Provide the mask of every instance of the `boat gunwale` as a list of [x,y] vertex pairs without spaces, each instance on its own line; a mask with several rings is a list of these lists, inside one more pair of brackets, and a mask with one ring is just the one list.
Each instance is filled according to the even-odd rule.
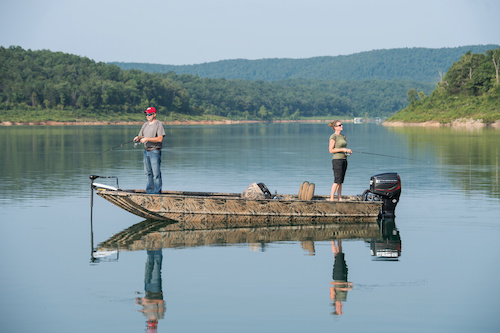
[[96,188],[98,192],[103,192],[110,195],[125,197],[138,195],[139,196],[150,196],[154,197],[159,196],[163,196],[179,198],[189,198],[212,199],[228,199],[246,201],[267,201],[290,202],[311,202],[320,203],[324,202],[339,203],[375,204],[380,204],[383,202],[375,201],[364,201],[359,199],[359,196],[353,195],[349,195],[343,196],[346,200],[338,201],[332,201],[328,200],[330,196],[324,195],[315,195],[311,200],[302,200],[298,199],[298,195],[286,194],[277,195],[277,199],[269,198],[257,199],[243,198],[240,193],[212,192],[180,191],[164,191],[160,194],[148,194],[143,190],[137,190],[129,189],[131,190],[119,189],[115,190]]

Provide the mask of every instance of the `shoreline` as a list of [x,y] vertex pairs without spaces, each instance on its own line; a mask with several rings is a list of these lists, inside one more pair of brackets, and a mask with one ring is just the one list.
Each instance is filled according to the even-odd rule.
[[[110,121],[68,121],[64,122],[50,121],[28,122],[12,122],[8,121],[4,122],[0,122],[0,126],[94,126],[117,125],[142,125],[145,121],[118,121],[114,122]],[[177,120],[175,121],[161,121],[165,125],[169,125],[173,126],[178,125],[229,125],[236,124],[259,123],[327,123],[331,120],[311,119],[313,120],[274,120],[270,121],[258,120],[220,120],[216,121],[208,120],[194,121],[190,120],[182,121]],[[352,120],[341,120],[347,122],[352,122]]]
[[[415,122],[391,121],[389,122],[385,121],[380,124],[387,127],[430,127],[475,128],[489,128],[500,129],[500,121],[487,124],[479,120],[467,119],[458,119],[448,123],[441,123],[437,121]],[[137,125],[142,125],[145,121],[65,121],[61,122],[55,121],[21,122],[0,121],[0,126],[10,127],[11,126],[94,126]],[[256,123],[327,123],[331,120],[315,119],[305,119],[303,120],[273,120],[269,121],[259,120],[202,120],[198,121],[190,120],[182,121],[178,120],[174,121],[161,121],[165,125],[173,126],[190,125],[226,125]],[[352,123],[354,119],[338,119],[344,122],[348,122]]]
[[489,128],[500,129],[500,121],[495,121],[497,122],[487,124],[479,120],[467,119],[458,119],[448,123],[441,123],[437,121],[415,122],[405,122],[399,121],[383,122],[382,125],[388,127],[440,127],[463,128],[476,129],[485,128]]

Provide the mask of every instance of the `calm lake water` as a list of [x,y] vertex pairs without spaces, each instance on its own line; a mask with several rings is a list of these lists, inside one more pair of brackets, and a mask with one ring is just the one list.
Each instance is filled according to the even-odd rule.
[[[343,194],[360,194],[369,187],[370,176],[384,172],[399,172],[403,185],[401,200],[396,209],[395,229],[390,227],[389,238],[399,235],[402,249],[399,260],[379,260],[370,252],[378,242],[387,241],[376,231],[331,229],[306,234],[296,229],[291,237],[284,235],[290,231],[261,230],[257,238],[242,238],[223,232],[215,238],[202,234],[197,242],[163,248],[155,252],[135,247],[92,260],[93,252],[114,235],[126,230],[130,242],[161,228],[117,208],[94,194],[92,234],[90,226],[90,174],[118,177],[122,188],[144,188],[145,181],[142,169],[142,149],[131,144],[119,145],[132,139],[140,126],[72,127],[0,127],[0,229],[0,248],[3,255],[0,264],[0,327],[2,332],[145,332],[151,311],[159,318],[157,332],[492,332],[500,330],[500,190],[499,186],[500,132],[492,130],[457,130],[441,128],[387,128],[373,124],[346,124],[344,131],[350,148],[356,151],[350,158]],[[167,126],[162,168],[165,188],[175,190],[242,192],[251,182],[264,182],[273,193],[297,193],[303,180],[315,182],[317,194],[330,194],[332,175],[328,141],[331,131],[327,124],[294,124],[253,124],[222,126]],[[333,290],[333,267],[343,266],[343,261],[334,255],[332,245],[341,245],[350,284]],[[148,273],[152,273],[154,287],[161,290],[164,306],[139,305],[136,299],[147,297]]]

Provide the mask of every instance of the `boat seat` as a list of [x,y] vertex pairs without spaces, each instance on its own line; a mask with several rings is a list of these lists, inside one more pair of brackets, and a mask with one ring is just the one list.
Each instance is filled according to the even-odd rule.
[[304,181],[301,185],[299,190],[298,197],[299,200],[310,200],[312,199],[314,195],[315,185],[314,183],[309,183],[308,181]]
[[245,199],[256,200],[270,199],[271,197],[270,191],[268,189],[263,183],[253,183],[242,193],[241,198]]
[[306,195],[304,199],[305,200],[312,200],[313,196],[314,198],[315,185],[314,183],[310,183],[308,187],[308,190]]

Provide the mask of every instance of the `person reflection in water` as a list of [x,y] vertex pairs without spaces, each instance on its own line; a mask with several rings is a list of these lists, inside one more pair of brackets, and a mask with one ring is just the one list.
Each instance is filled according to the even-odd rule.
[[136,304],[143,306],[142,310],[140,310],[147,319],[147,332],[157,332],[158,320],[163,319],[166,311],[165,303],[163,299],[161,274],[162,260],[162,250],[147,250],[147,261],[145,267],[145,297],[140,298],[136,298]]
[[331,242],[332,250],[334,254],[334,261],[333,272],[332,277],[334,281],[331,282],[330,293],[330,298],[333,303],[335,310],[331,313],[338,316],[343,314],[342,308],[344,304],[342,302],[346,301],[347,291],[351,290],[353,286],[353,283],[347,281],[348,269],[346,263],[344,254],[342,251],[342,246],[340,238],[339,240]]

